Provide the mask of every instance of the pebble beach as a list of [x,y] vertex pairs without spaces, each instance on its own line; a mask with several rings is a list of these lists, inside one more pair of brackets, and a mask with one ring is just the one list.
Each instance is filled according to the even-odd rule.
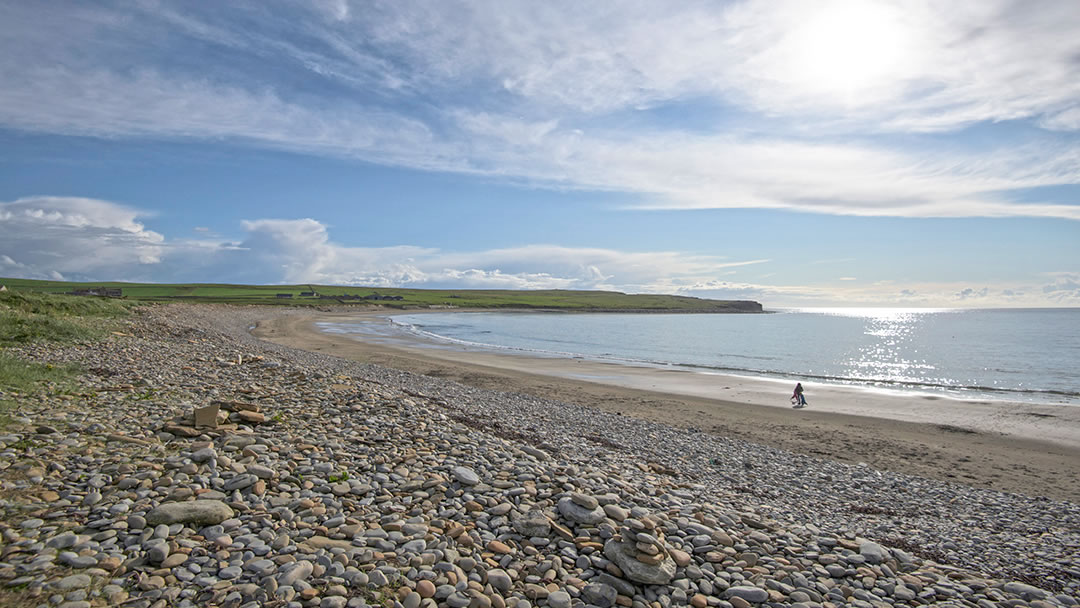
[[[792,606],[1075,606],[1080,599],[1080,506],[1073,502],[986,489],[793,453],[734,438],[647,421],[523,393],[485,389],[258,340],[249,330],[268,316],[298,314],[287,309],[173,305],[137,308],[124,326],[103,342],[8,349],[29,362],[82,365],[80,390],[20,401],[12,422],[0,435],[0,600],[27,606],[163,608],[167,606],[461,608],[628,608]],[[193,412],[209,406],[220,410],[213,424],[196,426]]]

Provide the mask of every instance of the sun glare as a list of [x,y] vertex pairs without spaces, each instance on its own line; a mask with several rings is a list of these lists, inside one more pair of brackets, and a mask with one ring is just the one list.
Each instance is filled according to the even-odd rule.
[[802,23],[797,24],[789,39],[792,77],[811,92],[822,95],[837,96],[847,103],[854,103],[872,94],[874,88],[886,84],[895,74],[904,58],[905,37],[903,27],[894,9],[870,2],[843,1],[824,5]]

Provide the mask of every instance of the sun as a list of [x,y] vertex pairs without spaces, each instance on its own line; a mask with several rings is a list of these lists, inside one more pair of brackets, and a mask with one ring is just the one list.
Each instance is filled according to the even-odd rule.
[[850,0],[821,5],[801,23],[795,24],[788,40],[789,75],[809,92],[826,96],[836,96],[850,103],[872,95],[874,89],[886,85],[893,79],[904,62],[908,41],[901,16],[896,9],[869,1]]

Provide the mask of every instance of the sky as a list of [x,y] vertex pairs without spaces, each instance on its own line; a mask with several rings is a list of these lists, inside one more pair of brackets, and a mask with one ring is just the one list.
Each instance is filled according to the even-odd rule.
[[769,306],[1003,307],[1080,306],[1080,3],[1071,1],[769,0],[660,2],[251,0],[219,3],[142,0],[85,2],[0,0],[0,277],[95,281],[333,284],[420,288],[595,289],[755,300]]

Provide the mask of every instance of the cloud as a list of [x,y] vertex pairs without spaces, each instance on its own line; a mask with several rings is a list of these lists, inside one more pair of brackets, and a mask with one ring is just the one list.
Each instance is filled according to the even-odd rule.
[[313,219],[256,219],[242,222],[243,237],[237,240],[181,239],[169,241],[137,220],[144,212],[108,201],[81,198],[35,197],[0,204],[0,269],[7,275],[28,278],[50,278],[59,274],[75,280],[124,280],[169,282],[307,283],[388,286],[531,289],[623,289],[633,291],[655,291],[674,281],[688,281],[731,269],[768,262],[764,260],[733,260],[675,252],[633,252],[605,249],[534,245],[481,251],[453,252],[407,245],[371,248],[344,245],[333,241],[325,224]]
[[[675,251],[631,251],[538,244],[476,251],[449,251],[415,246],[361,247],[334,242],[326,225],[314,218],[244,220],[241,239],[166,239],[138,221],[146,214],[138,209],[104,200],[41,196],[0,203],[0,272],[3,276],[64,280],[119,280],[157,282],[223,282],[257,284],[342,284],[380,287],[526,289],[594,289],[641,293],[669,293],[712,298],[757,300],[769,306],[827,306],[841,300],[849,305],[882,306],[1080,306],[1080,275],[1072,272],[1048,273],[1037,281],[1000,284],[993,288],[955,283],[871,283],[841,280],[842,285],[763,284],[728,278],[750,267],[766,267],[768,259],[739,260]],[[766,278],[774,273],[754,273]]]
[[164,236],[148,229],[136,219],[141,212],[112,202],[83,198],[39,196],[23,198],[7,203],[0,202],[0,254],[4,271],[14,267],[18,276],[30,278],[77,277],[98,273],[122,275],[127,269],[160,263],[163,253]]
[[[631,2],[582,6],[551,3],[373,3],[359,17],[344,0],[216,8],[169,2],[31,7],[14,2],[0,9],[0,125],[26,131],[105,137],[191,139],[266,147],[416,169],[486,176],[543,187],[606,190],[633,194],[643,208],[762,208],[863,216],[1080,218],[1078,205],[1012,200],[1009,191],[1080,183],[1080,154],[1072,141],[1044,131],[1014,136],[971,152],[928,139],[902,145],[882,134],[954,130],[975,123],[1029,119],[1047,129],[1073,134],[1080,125],[1080,79],[1075,78],[1075,59],[1080,53],[1069,3],[1037,2],[1037,7],[999,0],[968,4],[830,0],[817,4],[789,0],[667,6]],[[712,123],[735,113],[736,127],[693,129],[677,119],[654,120],[653,110],[669,113],[690,100]]]
[[1041,289],[1042,293],[1050,300],[1058,305],[1069,306],[1080,305],[1080,274],[1076,273],[1054,273],[1052,276],[1053,282],[1043,285]]
[[924,150],[916,156],[868,144],[793,141],[781,138],[691,134],[679,132],[594,132],[589,135],[549,123],[527,126],[515,117],[475,116],[458,110],[459,125],[473,134],[474,154],[507,175],[573,187],[635,192],[647,201],[635,206],[644,209],[771,208],[846,215],[920,217],[1051,217],[1080,220],[1080,209],[1077,205],[1012,202],[1000,191],[1080,182],[1080,157],[1074,148],[1061,143],[980,150],[976,155]]

